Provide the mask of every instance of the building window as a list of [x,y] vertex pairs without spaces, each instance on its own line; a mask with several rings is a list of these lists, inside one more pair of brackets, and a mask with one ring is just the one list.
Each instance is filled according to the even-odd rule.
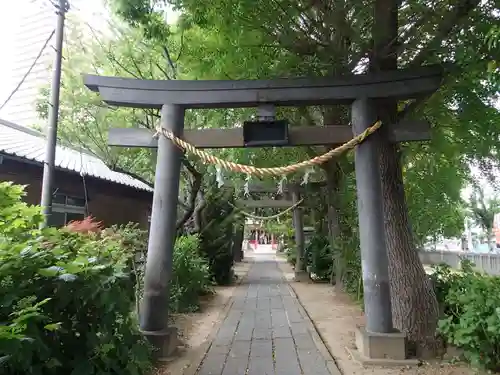
[[85,219],[86,213],[86,208],[85,199],[83,198],[57,193],[53,196],[52,213],[48,221],[48,225],[54,227],[62,227],[72,221]]

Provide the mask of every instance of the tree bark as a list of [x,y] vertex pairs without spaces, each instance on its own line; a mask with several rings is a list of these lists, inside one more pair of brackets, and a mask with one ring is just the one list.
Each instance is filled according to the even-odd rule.
[[237,224],[234,232],[233,239],[232,253],[234,262],[241,262],[242,260],[242,247],[244,236],[244,226],[242,225]]
[[198,203],[193,213],[193,218],[194,226],[193,230],[195,234],[201,232],[202,220],[202,212],[203,210],[206,206],[206,202],[204,197],[204,193],[200,190],[199,192],[198,190]]
[[[344,269],[344,263],[343,259],[344,250],[342,247],[341,213],[340,200],[340,187],[343,181],[343,173],[338,159],[335,158],[321,166],[325,173],[327,184],[327,199],[328,205],[327,212],[328,234],[329,242],[332,253],[332,270],[330,276],[330,283],[340,289],[344,287],[342,281]],[[348,122],[347,113],[345,107],[336,106],[327,108],[323,111],[324,124],[344,123]],[[347,57],[347,54],[342,55]]]
[[183,160],[183,164],[189,172],[193,179],[190,190],[189,194],[188,205],[182,217],[177,221],[176,226],[176,230],[179,231],[187,222],[194,214],[195,210],[196,199],[200,190],[202,182],[202,174],[198,172],[194,166],[184,157]]
[[[383,134],[380,151],[380,163],[387,250],[388,251],[391,298],[394,327],[407,334],[409,341],[414,344],[414,354],[420,357],[429,355],[428,348],[433,355],[439,345],[435,337],[435,332],[439,315],[437,299],[433,288],[426,274],[415,247],[405,195],[401,161],[398,146],[388,141],[387,134]],[[398,0],[376,0],[375,9],[373,31],[374,48],[370,63],[370,70],[375,71],[397,69],[397,59],[396,46],[398,27]],[[384,100],[379,103],[379,117],[385,124],[397,119],[397,102],[393,100]]]
[[384,210],[384,220],[386,231],[386,240],[389,262],[389,270],[393,319],[394,327],[407,334],[409,340],[415,348],[415,355],[422,357],[429,355],[435,355],[441,345],[436,339],[435,333],[439,316],[438,302],[434,290],[419,258],[417,249],[415,247],[406,203],[400,159],[397,145],[386,143],[381,149],[380,160]]
[[342,176],[337,162],[333,161],[326,168],[327,189],[328,209],[327,215],[329,243],[332,251],[332,271],[330,275],[330,283],[341,289],[343,288],[342,282],[343,264],[342,249],[339,244],[341,240],[340,214],[339,203],[339,188]]

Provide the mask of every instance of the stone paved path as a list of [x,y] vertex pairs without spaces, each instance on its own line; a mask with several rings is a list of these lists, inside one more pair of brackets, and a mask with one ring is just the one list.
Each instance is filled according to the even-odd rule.
[[196,375],[332,375],[327,368],[326,361],[316,346],[308,329],[309,324],[307,316],[303,316],[297,300],[291,293],[290,288],[284,279],[273,254],[256,254],[254,262],[245,281],[236,289],[232,305]]

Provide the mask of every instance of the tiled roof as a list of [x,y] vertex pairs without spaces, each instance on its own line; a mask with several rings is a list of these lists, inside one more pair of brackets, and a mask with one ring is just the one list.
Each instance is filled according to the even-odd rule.
[[[116,172],[112,170],[100,159],[85,152],[79,150],[58,145],[56,151],[55,166],[60,169],[80,173],[89,176],[141,190],[153,192],[153,189],[146,184],[123,173]],[[46,139],[43,134],[35,130],[15,124],[5,120],[0,119],[0,153],[14,156],[28,160],[43,163],[45,156]]]

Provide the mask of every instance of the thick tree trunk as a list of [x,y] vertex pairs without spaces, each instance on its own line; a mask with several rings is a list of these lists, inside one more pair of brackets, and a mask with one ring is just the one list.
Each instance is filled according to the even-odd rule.
[[[406,203],[401,162],[398,146],[388,143],[386,133],[380,149],[380,160],[386,240],[389,262],[389,270],[393,319],[394,327],[407,334],[409,341],[414,344],[415,354],[420,357],[435,353],[438,345],[435,335],[439,313],[437,299],[433,288],[426,274],[415,247]],[[374,49],[370,61],[370,69],[375,71],[397,69],[397,57],[396,46],[398,34],[398,0],[376,0],[373,30]],[[393,100],[384,100],[379,102],[379,118],[385,123],[397,120],[397,103]]]
[[434,336],[439,316],[439,312],[437,300],[434,290],[419,258],[418,253],[415,248],[407,208],[400,162],[397,145],[385,144],[382,148],[380,158],[387,249],[388,251],[391,297],[394,327],[407,334],[410,342],[414,344],[416,356],[423,357],[436,354],[436,350],[441,346]]

